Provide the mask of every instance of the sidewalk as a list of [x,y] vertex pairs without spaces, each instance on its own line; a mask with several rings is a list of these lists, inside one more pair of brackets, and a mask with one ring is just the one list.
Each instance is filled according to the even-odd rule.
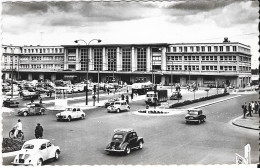
[[232,121],[232,124],[237,126],[249,129],[258,130],[259,130],[259,114],[252,113],[252,117],[249,117],[243,118],[243,115],[236,118]]

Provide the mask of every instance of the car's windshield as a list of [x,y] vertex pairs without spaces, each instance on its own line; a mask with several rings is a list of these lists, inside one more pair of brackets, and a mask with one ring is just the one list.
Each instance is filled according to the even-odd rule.
[[122,103],[118,102],[113,103],[116,105],[120,105]]
[[34,147],[34,145],[30,144],[25,144],[23,147],[23,149],[33,149]]
[[121,134],[114,134],[113,139],[113,140],[118,139],[116,140],[121,140],[123,137],[123,135]]
[[65,111],[72,111],[72,108],[66,108]]
[[198,115],[198,111],[188,111],[188,114],[193,115]]

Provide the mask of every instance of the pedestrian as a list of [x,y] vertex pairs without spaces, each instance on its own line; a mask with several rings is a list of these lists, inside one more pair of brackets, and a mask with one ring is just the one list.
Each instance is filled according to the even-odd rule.
[[50,94],[50,99],[52,96],[52,91],[50,91],[49,96]]
[[34,101],[32,96],[30,96],[31,103],[35,102]]
[[129,103],[129,97],[130,96],[126,95],[126,101],[128,105]]
[[247,116],[248,116],[252,117],[252,113],[250,112],[252,112],[252,108],[251,103],[248,103],[248,111]]
[[42,97],[40,95],[40,98],[39,103],[42,104]]
[[123,93],[121,96],[121,100],[124,100],[124,96],[125,97]]
[[131,93],[131,100],[133,100],[133,93]]
[[247,108],[246,101],[245,104],[242,105],[243,113],[243,118],[246,118]]
[[35,129],[35,135],[36,139],[40,139],[39,138],[41,139],[43,135],[43,127],[39,124],[41,123],[38,123]]
[[110,91],[108,87],[107,90],[108,96]]
[[251,103],[251,108],[252,114],[255,109],[255,104],[253,100]]
[[255,103],[255,107],[254,111],[255,109],[255,114],[257,114],[259,109],[259,104],[256,100]]

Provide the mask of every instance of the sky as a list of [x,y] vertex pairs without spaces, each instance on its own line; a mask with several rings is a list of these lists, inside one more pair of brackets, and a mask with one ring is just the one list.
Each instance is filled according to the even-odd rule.
[[[216,43],[223,42],[224,37],[228,37],[231,42],[237,42],[251,46],[252,62],[252,68],[258,68],[259,47],[258,42],[258,1],[240,0],[209,0],[183,1],[179,0],[173,1],[141,1],[137,2],[115,1],[111,2],[110,1],[81,1],[77,2],[67,1],[45,1],[17,2],[4,1],[2,4],[2,43],[6,45],[12,44],[13,45],[73,45],[75,40],[82,39],[88,42],[93,39],[101,39],[103,44],[129,44],[152,43]],[[94,40],[91,44],[95,44]]]

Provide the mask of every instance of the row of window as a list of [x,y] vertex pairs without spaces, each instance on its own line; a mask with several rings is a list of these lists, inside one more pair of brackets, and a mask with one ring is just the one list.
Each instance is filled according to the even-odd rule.
[[[169,61],[183,61],[181,60],[190,61],[200,61],[201,58],[201,61],[218,61],[218,56],[168,56],[167,59]],[[219,60],[222,61],[237,61],[237,56],[219,56]],[[247,62],[251,62],[251,58],[245,57],[240,56],[239,59],[239,61]]]
[[177,47],[170,47],[169,51],[172,52],[225,52],[223,51],[228,52],[236,52],[237,50],[237,46],[181,46]]
[[[188,71],[186,70],[195,71],[199,71],[200,69],[198,65],[184,65],[184,69],[182,69],[182,66],[180,65],[168,65],[167,68],[168,71],[175,71],[182,70]],[[202,67],[201,65],[201,70],[204,71],[216,71],[218,70],[217,66],[203,65]],[[220,66],[219,69],[221,71],[237,71],[237,70],[236,66]],[[251,71],[250,67],[239,66],[239,71]]]
[[28,64],[20,64],[20,69],[30,69],[28,68],[37,69],[54,69],[52,68],[59,69],[63,69],[64,67],[64,65],[62,64],[53,64],[55,65],[51,64],[42,64],[44,65],[38,64],[31,64],[31,66]]
[[26,55],[26,53],[33,54],[49,53],[63,53],[64,51],[64,49],[62,48],[30,48],[32,49],[28,48],[24,48],[26,49],[23,49],[23,51]]

